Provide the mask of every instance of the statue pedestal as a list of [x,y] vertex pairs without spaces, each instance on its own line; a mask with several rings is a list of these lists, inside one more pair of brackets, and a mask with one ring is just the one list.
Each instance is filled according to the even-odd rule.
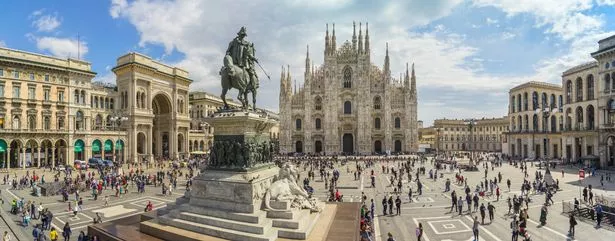
[[210,153],[211,157],[206,169],[215,170],[228,170],[249,172],[250,170],[272,162],[274,150],[272,143],[270,141],[270,135],[269,130],[275,125],[277,121],[271,118],[265,113],[259,113],[248,111],[244,111],[229,110],[214,113],[211,117],[206,120],[214,129],[214,141]]

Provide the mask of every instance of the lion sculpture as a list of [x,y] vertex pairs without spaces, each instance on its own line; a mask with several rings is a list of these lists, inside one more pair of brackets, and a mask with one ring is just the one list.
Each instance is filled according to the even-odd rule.
[[314,198],[310,198],[308,193],[298,185],[296,180],[297,172],[296,168],[292,165],[288,163],[285,163],[280,170],[278,175],[265,194],[265,205],[268,210],[283,211],[285,210],[274,209],[270,205],[270,200],[283,201],[291,201],[291,208],[305,209],[309,209],[313,212],[319,212],[323,209],[318,205],[318,201]]

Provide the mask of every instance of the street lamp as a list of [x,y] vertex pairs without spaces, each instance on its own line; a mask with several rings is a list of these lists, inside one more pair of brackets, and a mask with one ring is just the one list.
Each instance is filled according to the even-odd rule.
[[473,143],[474,145],[474,137],[473,132],[474,134],[474,128],[477,123],[474,119],[470,119],[468,122],[468,126],[470,131],[470,138],[469,142],[470,152],[470,159],[469,163],[470,167],[473,167],[474,165],[474,149],[472,145]]
[[545,138],[543,142],[544,150],[544,157],[546,161],[547,169],[547,173],[549,169],[548,148],[548,131],[546,128],[549,119],[551,115],[553,115],[558,112],[558,108],[549,109],[551,108],[545,108],[543,109],[536,109],[535,112],[537,114],[542,114],[543,120],[543,131],[545,134]]
[[439,156],[440,142],[441,142],[440,139],[440,132],[443,130],[440,128],[436,128],[437,135],[436,142],[437,142],[436,147],[436,156]]
[[[115,113],[115,115],[111,117],[110,118],[113,124],[113,129],[118,131],[118,137],[121,133],[120,134],[121,129],[118,127],[120,127],[122,122],[124,122],[128,120],[128,117],[125,116],[124,117],[122,113]],[[117,162],[117,155],[116,157],[116,162],[120,165],[122,165],[124,160],[121,157],[119,162],[118,160]],[[114,145],[117,145],[117,143],[114,143]]]

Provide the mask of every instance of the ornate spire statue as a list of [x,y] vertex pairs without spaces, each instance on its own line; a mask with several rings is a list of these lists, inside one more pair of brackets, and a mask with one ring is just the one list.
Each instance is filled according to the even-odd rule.
[[357,43],[356,28],[356,24],[353,20],[353,31],[352,42],[352,46],[353,50],[357,51]]
[[364,53],[369,54],[370,50],[369,31],[368,33],[368,23],[366,23],[366,27],[365,44],[365,49]]
[[331,41],[329,36],[329,32],[328,23],[326,25],[325,45],[325,56],[329,54],[330,54],[330,41]]
[[362,28],[361,30],[362,24],[360,21],[359,28],[358,45],[358,53],[361,54],[364,52],[363,45]]
[[390,76],[391,72],[390,71],[390,61],[388,49],[388,41],[386,44],[385,61],[383,71],[384,69],[385,78],[391,77]]
[[336,50],[337,52],[336,43],[335,26],[335,23],[333,23],[332,35],[331,48],[331,54],[335,54]]

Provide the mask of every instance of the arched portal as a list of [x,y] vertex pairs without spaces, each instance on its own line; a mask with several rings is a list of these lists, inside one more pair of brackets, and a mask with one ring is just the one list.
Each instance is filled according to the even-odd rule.
[[123,163],[125,155],[124,145],[124,141],[122,140],[117,140],[115,146],[115,162],[120,163],[120,164]]
[[56,166],[60,164],[64,164],[67,159],[67,152],[71,150],[67,150],[68,146],[66,141],[62,139],[58,139],[60,140],[57,140],[54,146],[55,150],[54,149],[54,153],[52,153],[52,166]]
[[0,140],[0,167],[5,167],[5,165],[7,158],[8,143],[5,140],[1,139]]
[[402,144],[400,140],[395,140],[394,145],[394,150],[397,154],[398,153],[402,152]]
[[36,166],[38,162],[38,149],[39,145],[38,144],[35,140],[31,139],[26,142],[25,149],[25,158],[24,156],[26,168],[27,167]]
[[295,144],[295,152],[298,153],[303,153],[303,146],[302,141],[296,141]]
[[322,143],[319,139],[318,141],[315,141],[315,153],[321,153],[322,151]]
[[139,132],[137,135],[137,154],[145,154],[146,138],[145,134],[143,132]]
[[84,160],[84,150],[85,144],[83,140],[79,139],[77,139],[74,144],[74,149],[73,149],[75,160]]
[[113,141],[108,139],[104,143],[104,159],[107,160],[113,160],[113,145],[114,147]]
[[[92,153],[92,157],[94,158],[98,158],[102,159],[102,144],[100,140],[97,139],[93,141],[91,147]],[[82,159],[76,159],[79,160],[84,160]]]
[[606,162],[606,166],[609,167],[613,167],[615,164],[615,136],[608,136],[606,144],[607,142]]
[[348,134],[344,134],[342,139],[343,141],[343,147],[342,152],[347,154],[351,154],[354,153],[354,145],[353,136],[354,135],[346,133]]
[[23,147],[23,143],[21,141],[17,140],[13,140],[10,144],[10,146],[11,150],[9,159],[10,163],[10,167],[19,167],[21,166],[20,162],[21,158],[21,148]]
[[153,135],[152,146],[153,154],[157,156],[168,157],[178,152],[176,150],[171,150],[171,144],[175,142],[169,139],[170,137],[175,138],[176,135],[171,135],[173,130],[172,127],[173,126],[172,119],[173,107],[172,102],[167,95],[160,93],[154,96],[152,100],[152,110],[154,115],[153,122]]
[[376,140],[374,143],[374,152],[377,153],[382,153],[382,142],[380,140]]
[[51,141],[47,139],[46,139],[41,142],[41,161],[40,165],[43,166],[51,166],[51,162],[52,160],[51,155],[53,155],[52,148],[53,146]]

